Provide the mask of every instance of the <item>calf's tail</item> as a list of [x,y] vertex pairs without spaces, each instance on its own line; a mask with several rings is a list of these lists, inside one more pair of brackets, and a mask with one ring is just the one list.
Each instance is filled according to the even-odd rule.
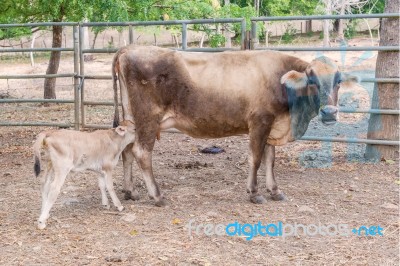
[[40,174],[41,168],[40,164],[41,158],[40,151],[43,145],[44,139],[46,138],[46,134],[47,133],[43,132],[39,134],[33,146],[34,160],[34,172],[36,177]]
[[120,51],[119,52],[118,50],[113,59],[112,66],[112,77],[113,81],[114,99],[114,116],[113,127],[116,128],[119,124],[119,117],[118,98],[118,93],[117,78],[118,80],[117,74],[119,71],[119,61],[118,63]]

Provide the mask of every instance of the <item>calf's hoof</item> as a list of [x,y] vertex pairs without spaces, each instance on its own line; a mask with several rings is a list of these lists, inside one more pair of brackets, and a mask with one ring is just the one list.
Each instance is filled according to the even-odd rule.
[[121,206],[117,207],[118,211],[120,211],[120,212],[124,210],[124,208],[121,204]]
[[139,193],[136,191],[130,192],[132,191],[125,191],[124,198],[126,200],[130,200],[130,199],[135,201],[139,200]]
[[46,227],[46,223],[44,222],[38,221],[37,228],[41,230],[42,230]]
[[271,193],[271,199],[275,201],[283,201],[287,200],[287,198],[283,192],[280,192],[280,193],[272,195]]
[[252,195],[254,196],[250,196],[250,200],[252,203],[259,204],[264,204],[268,201],[261,195]]
[[101,205],[106,209],[110,209],[110,205],[109,204],[103,205],[105,204]]

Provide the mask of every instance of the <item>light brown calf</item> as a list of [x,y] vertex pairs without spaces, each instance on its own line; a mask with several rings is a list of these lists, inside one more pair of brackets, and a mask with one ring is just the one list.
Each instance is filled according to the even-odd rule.
[[70,130],[59,130],[45,131],[39,134],[33,147],[34,149],[35,163],[34,170],[37,177],[40,173],[40,151],[42,147],[48,155],[48,161],[42,186],[42,203],[41,214],[38,221],[38,229],[44,229],[51,209],[59,194],[66,177],[70,171],[76,172],[86,170],[91,170],[100,173],[99,182],[102,198],[102,205],[109,207],[108,199],[106,193],[107,189],[115,206],[122,212],[123,208],[113,189],[112,171],[117,164],[120,155],[127,145],[135,140],[135,129],[133,123],[129,121],[124,121],[117,128],[108,130],[100,130],[89,133]]

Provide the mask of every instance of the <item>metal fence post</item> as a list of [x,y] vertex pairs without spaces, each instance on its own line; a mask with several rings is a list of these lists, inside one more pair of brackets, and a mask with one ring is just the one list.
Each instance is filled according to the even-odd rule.
[[80,97],[79,92],[80,82],[79,73],[80,75],[79,66],[79,37],[78,26],[73,26],[73,37],[74,59],[74,74],[75,72],[74,79],[74,122],[74,126],[76,130],[79,130],[80,126],[80,119],[79,115],[80,103]]
[[187,25],[186,23],[182,23],[182,49],[185,50],[187,49]]
[[[79,54],[80,70],[79,72],[81,77],[84,76],[84,62],[83,43],[84,38],[83,33],[83,27],[81,23],[79,25]],[[80,86],[81,106],[81,123],[82,127],[85,127],[85,119],[84,92],[84,78],[81,78],[80,83],[81,83]]]
[[250,49],[253,50],[255,49],[258,43],[257,32],[257,22],[253,21],[251,23],[251,36],[250,45]]
[[133,44],[134,42],[134,41],[133,26],[131,25],[129,25],[129,44]]
[[246,49],[245,41],[246,37],[246,21],[244,18],[241,22],[241,49],[244,50]]

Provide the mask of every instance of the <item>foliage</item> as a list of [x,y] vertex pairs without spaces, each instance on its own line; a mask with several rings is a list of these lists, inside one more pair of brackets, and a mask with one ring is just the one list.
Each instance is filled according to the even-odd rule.
[[344,28],[344,36],[349,39],[353,38],[357,33],[356,28],[358,24],[358,21],[356,20],[351,20],[348,24],[346,28],[345,30]]
[[297,32],[292,23],[291,25],[290,23],[286,26],[284,34],[282,36],[282,41],[285,43],[290,43],[295,39],[295,35]]
[[209,39],[210,45],[212,48],[220,47],[224,45],[226,40],[225,38],[226,37],[222,35],[217,33],[212,33],[209,35]]

